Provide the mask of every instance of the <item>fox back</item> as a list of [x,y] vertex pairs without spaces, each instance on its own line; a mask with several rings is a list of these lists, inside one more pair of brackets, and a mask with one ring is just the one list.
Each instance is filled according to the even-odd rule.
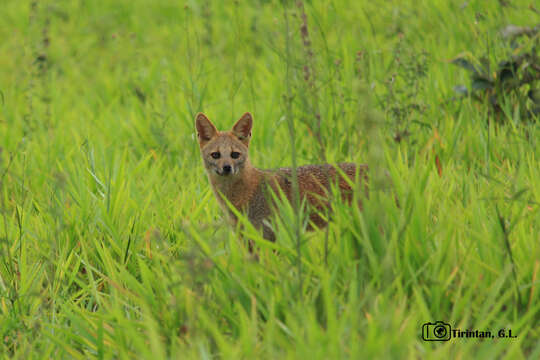
[[[288,168],[282,168],[275,170],[261,170],[252,166],[248,157],[248,150],[253,120],[250,113],[245,113],[236,123],[230,131],[218,131],[209,119],[200,112],[196,117],[196,126],[202,157],[212,188],[221,207],[229,216],[234,224],[237,220],[227,204],[226,199],[238,210],[247,214],[249,220],[257,229],[262,229],[264,238],[275,241],[274,234],[264,221],[268,217],[273,213],[275,206],[269,191],[279,194],[284,194],[288,201],[292,201],[293,196],[292,179],[292,170]],[[330,164],[301,166],[297,168],[297,176],[299,191],[301,199],[305,199],[311,208],[310,215],[310,222],[319,227],[326,226],[326,221],[318,214],[328,206],[328,194],[331,183],[336,183],[340,190],[343,199],[350,202],[353,197],[353,188],[349,185],[363,182],[367,194],[367,166],[350,163],[341,163],[338,170]],[[348,182],[343,176],[349,177]]]

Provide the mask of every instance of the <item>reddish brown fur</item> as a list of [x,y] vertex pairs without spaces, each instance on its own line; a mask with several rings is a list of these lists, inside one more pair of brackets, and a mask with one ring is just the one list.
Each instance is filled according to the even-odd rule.
[[[251,135],[252,119],[251,114],[247,113],[234,125],[231,131],[221,132],[202,114],[198,114],[196,118],[196,126],[202,155],[211,185],[220,205],[235,224],[236,218],[223,198],[224,197],[238,210],[245,213],[254,226],[263,230],[263,236],[270,241],[275,239],[273,232],[263,221],[273,213],[274,205],[270,200],[266,189],[270,188],[279,195],[278,186],[288,200],[292,201],[293,194],[292,185],[292,170],[288,168],[282,168],[275,170],[261,170],[252,166],[247,155],[248,146]],[[343,199],[350,202],[353,196],[353,190],[346,179],[341,176],[334,166],[326,164],[324,165],[305,165],[297,168],[297,175],[300,198],[305,199],[310,206],[320,211],[328,206],[328,191],[331,182],[337,181]],[[366,185],[367,173],[367,166],[350,163],[340,163],[339,167],[344,174],[348,176],[353,184],[357,183],[355,176],[359,175],[359,181]],[[316,227],[323,227],[327,223],[314,211],[310,211],[310,220]],[[227,166],[232,167],[231,174],[223,175],[219,170]],[[237,152],[241,154],[238,159],[227,158],[227,154]],[[222,155],[218,159],[214,159],[211,154],[218,152]]]

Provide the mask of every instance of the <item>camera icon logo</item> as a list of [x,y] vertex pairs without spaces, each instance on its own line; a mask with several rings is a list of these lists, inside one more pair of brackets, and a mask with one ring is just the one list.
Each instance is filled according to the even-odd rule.
[[450,340],[451,334],[451,325],[441,321],[437,321],[433,323],[424,323],[422,327],[422,339],[426,341],[446,341]]

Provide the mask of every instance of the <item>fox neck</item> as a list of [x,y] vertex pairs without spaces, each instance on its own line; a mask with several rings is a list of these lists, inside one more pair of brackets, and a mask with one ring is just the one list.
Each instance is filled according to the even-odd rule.
[[216,194],[217,198],[221,200],[222,193],[236,208],[242,208],[249,200],[259,184],[262,173],[259,169],[255,168],[249,161],[246,161],[242,170],[237,174],[233,176],[221,176],[214,173],[208,173],[210,181]]

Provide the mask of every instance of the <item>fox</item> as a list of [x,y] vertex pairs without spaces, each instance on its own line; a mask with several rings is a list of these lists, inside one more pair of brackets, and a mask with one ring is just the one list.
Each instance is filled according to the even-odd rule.
[[[268,219],[276,212],[276,204],[269,192],[271,191],[279,197],[284,195],[289,202],[293,202],[292,168],[280,168],[272,170],[265,170],[254,167],[249,160],[248,151],[252,134],[253,118],[250,112],[245,112],[229,131],[219,131],[204,113],[198,113],[195,118],[197,137],[204,165],[211,187],[220,206],[233,225],[237,224],[238,219],[227,203],[228,201],[239,212],[245,214],[252,225],[262,233],[264,239],[274,242],[276,238],[274,232],[269,225]],[[353,197],[353,184],[364,185],[366,197],[368,195],[367,182],[367,171],[369,167],[365,164],[357,165],[353,163],[338,163],[339,171],[331,164],[297,166],[297,181],[300,199],[308,203],[309,219],[307,230],[326,227],[327,221],[319,214],[329,206],[329,194],[331,183],[336,182],[343,200],[351,204]],[[252,252],[252,245],[250,241],[249,251]],[[348,181],[342,176],[348,176]],[[362,206],[360,200],[358,206]]]

